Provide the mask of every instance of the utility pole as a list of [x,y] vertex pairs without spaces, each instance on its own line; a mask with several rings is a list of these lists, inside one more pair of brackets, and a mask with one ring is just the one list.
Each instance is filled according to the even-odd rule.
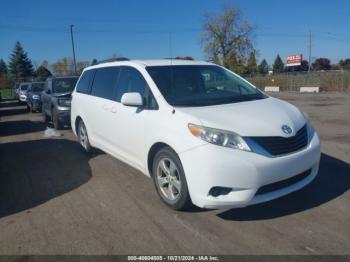
[[310,29],[309,31],[309,47],[308,45],[309,49],[309,54],[308,65],[309,63],[308,71],[312,70],[311,69],[311,63],[312,47],[312,34]]
[[74,71],[76,75],[77,73],[77,68],[76,64],[75,49],[74,45],[73,30],[73,26],[75,26],[71,24],[70,27],[71,38],[72,46],[73,55],[74,67]]

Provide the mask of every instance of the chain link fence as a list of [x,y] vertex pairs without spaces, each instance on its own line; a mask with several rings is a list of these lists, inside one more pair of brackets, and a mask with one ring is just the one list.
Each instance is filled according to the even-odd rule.
[[264,75],[254,74],[244,75],[243,77],[255,85],[259,88],[263,90],[267,86],[279,86],[281,91],[299,91],[300,87],[320,87],[320,91],[329,91],[350,92],[350,70],[334,70],[332,71],[322,71],[300,72],[291,72],[278,74]]

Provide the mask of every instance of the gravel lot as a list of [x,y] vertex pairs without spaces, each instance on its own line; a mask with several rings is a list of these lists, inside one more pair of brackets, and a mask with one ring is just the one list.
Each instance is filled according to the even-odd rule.
[[80,148],[71,130],[63,130],[60,137],[50,138],[43,137],[46,126],[41,122],[41,114],[26,113],[25,107],[12,103],[3,103],[0,112],[0,254],[222,254],[350,254],[350,94],[304,94],[282,93],[277,96],[299,106],[309,114],[321,137],[323,153],[319,175],[312,184],[302,190],[271,202],[245,208],[226,210],[206,210],[195,208],[189,212],[177,212],[169,209],[162,204],[155,191],[151,180],[138,171],[100,151],[89,157]]

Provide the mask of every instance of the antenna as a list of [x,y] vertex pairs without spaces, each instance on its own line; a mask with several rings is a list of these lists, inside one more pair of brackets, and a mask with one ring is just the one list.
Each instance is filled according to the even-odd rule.
[[169,31],[169,47],[170,61],[172,65],[173,52],[172,47],[172,33],[173,32]]

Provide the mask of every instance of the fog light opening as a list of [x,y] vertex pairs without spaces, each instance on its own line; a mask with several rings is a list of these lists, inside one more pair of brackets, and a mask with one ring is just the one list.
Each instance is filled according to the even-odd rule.
[[221,195],[225,195],[229,194],[232,190],[232,188],[222,187],[212,187],[209,192],[209,196],[210,195],[214,197],[217,197]]

